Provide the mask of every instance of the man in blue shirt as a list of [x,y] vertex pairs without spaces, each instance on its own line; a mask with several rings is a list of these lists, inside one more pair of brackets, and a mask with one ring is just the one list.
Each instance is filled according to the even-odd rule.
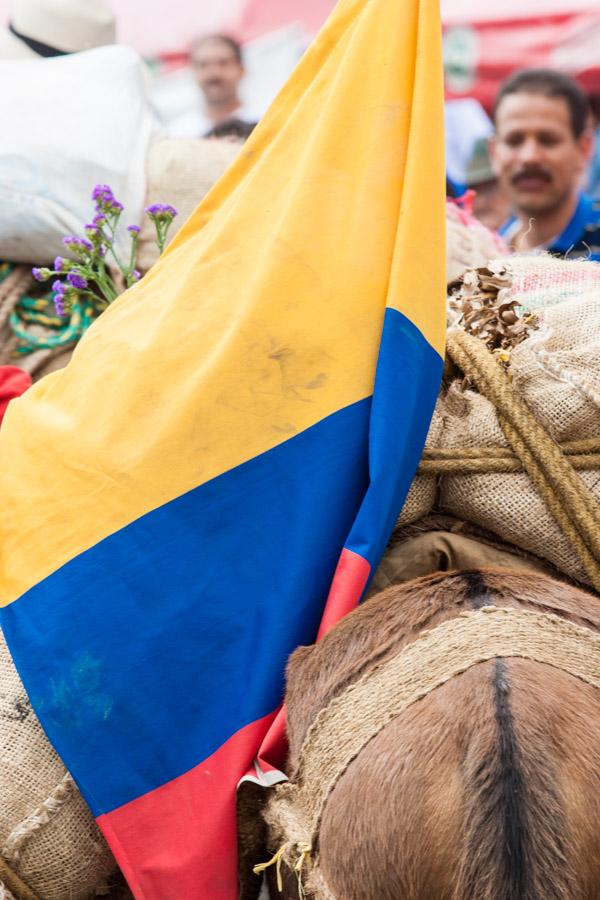
[[495,134],[491,140],[490,151],[494,169],[513,206],[514,217],[500,230],[515,251],[545,250],[560,257],[583,257],[600,261],[600,206],[582,193],[580,188],[593,148],[593,137],[588,100],[579,86],[569,77],[553,70],[531,69],[519,72],[506,81],[499,91],[494,110]]

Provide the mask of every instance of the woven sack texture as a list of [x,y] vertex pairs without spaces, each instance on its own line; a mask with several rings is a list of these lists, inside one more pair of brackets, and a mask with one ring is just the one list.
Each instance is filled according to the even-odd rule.
[[[583,260],[560,260],[544,253],[495,258],[489,268],[495,273],[506,276],[508,286],[501,290],[505,301],[517,300],[525,312],[545,309],[568,300],[575,299],[585,293],[600,289],[600,263]],[[482,264],[474,262],[472,275],[476,280],[478,275],[476,267]]]
[[[511,352],[510,372],[514,387],[542,425],[557,442],[600,436],[600,289],[538,311],[541,327]],[[525,473],[462,475],[445,476],[441,481],[439,508],[494,532],[507,541],[548,560],[568,575],[582,581],[586,578],[577,557]],[[473,390],[463,390],[460,381],[454,381],[435,413],[442,418],[439,446],[446,448],[471,447],[507,447],[493,404]],[[600,503],[600,471],[578,472]],[[576,264],[553,261],[558,274]],[[520,283],[527,283],[524,274]]]
[[[402,510],[396,524],[397,528],[416,522],[428,515],[434,507],[437,493],[437,475],[417,475],[414,479]],[[434,416],[428,434],[425,447],[435,447],[440,445],[443,420],[441,413],[441,400],[438,399]]]
[[50,745],[32,709],[3,637],[0,631],[0,852],[15,873],[43,900],[83,900],[104,891],[107,882],[116,872],[116,864],[87,806],[68,777],[64,766]]
[[449,201],[446,208],[447,238],[447,282],[449,283],[457,279],[466,269],[486,265],[489,260],[506,255],[507,247],[503,241],[498,235],[491,231],[469,213],[459,207],[456,203]]
[[[146,205],[157,203],[169,203],[179,211],[169,232],[168,242],[172,239],[210,189],[226,170],[240,152],[241,145],[236,142],[200,139],[172,139],[158,139],[150,145],[146,167],[147,172]],[[144,216],[138,247],[138,269],[146,272],[158,258],[158,250],[155,243],[155,228],[148,218]]]

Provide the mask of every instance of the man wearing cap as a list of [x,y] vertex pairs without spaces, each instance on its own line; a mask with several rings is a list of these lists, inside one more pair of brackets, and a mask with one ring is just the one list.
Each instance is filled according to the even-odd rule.
[[510,202],[493,169],[489,155],[489,139],[484,137],[478,139],[474,145],[472,154],[466,173],[466,186],[475,192],[472,209],[476,218],[493,231],[499,230],[507,220],[510,212]]
[[600,261],[600,206],[582,193],[580,186],[590,158],[593,144],[588,101],[584,93],[570,77],[552,70],[531,69],[516,73],[501,88],[494,107],[495,134],[489,144],[493,167],[513,206],[515,216],[502,228],[502,233],[514,249],[521,252],[544,250],[561,257],[582,257]]
[[0,32],[0,59],[49,58],[116,43],[115,17],[109,6],[102,0],[15,0],[8,28]]

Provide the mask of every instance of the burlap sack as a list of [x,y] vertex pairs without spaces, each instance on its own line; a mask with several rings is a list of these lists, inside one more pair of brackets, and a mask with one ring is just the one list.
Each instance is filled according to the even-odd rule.
[[88,808],[68,776],[64,766],[48,742],[31,707],[3,637],[0,631],[0,854],[9,864],[11,869],[43,900],[81,900],[106,892],[108,880],[113,880],[117,866]]
[[[214,184],[221,176],[240,152],[242,144],[223,140],[187,139],[160,139],[153,142],[150,146],[147,158],[147,173],[146,206],[156,203],[167,203],[173,205],[179,212],[169,232],[169,242]],[[144,216],[139,242],[138,267],[143,272],[147,271],[158,258],[158,250],[154,241],[155,231],[153,224]]]
[[520,306],[521,313],[545,309],[568,300],[576,299],[585,293],[600,289],[600,263],[583,260],[560,260],[545,253],[492,257],[484,263],[474,263],[461,274],[461,285],[458,295],[472,298],[497,296],[504,302],[516,301]]
[[[435,504],[437,492],[437,477],[433,475],[417,475],[413,481],[404,505],[396,524],[396,528],[411,524],[420,520],[430,513]],[[439,446],[443,424],[440,408],[441,401],[438,400],[435,413],[431,423],[426,442],[426,448]]]
[[[557,441],[579,440],[600,435],[600,289],[540,311],[541,328],[512,351],[510,369],[513,384],[517,392],[531,408],[538,420]],[[587,580],[577,557],[526,474],[448,475],[442,479],[438,504],[441,509],[496,533],[505,540],[548,560],[568,575],[583,582]],[[463,390],[460,383],[455,381],[437,410],[442,419],[441,437],[438,445],[446,448],[506,446],[494,406],[474,390]],[[581,478],[600,502],[600,471],[579,472]],[[563,266],[576,264],[554,261],[555,270],[560,273]]]
[[595,290],[600,291],[600,263],[580,259],[572,260],[559,260],[546,254],[537,254],[530,256],[512,256],[499,262],[507,266],[512,284],[507,293],[507,299],[517,299],[524,311],[545,309],[568,300],[572,300]]
[[451,282],[458,278],[466,269],[486,265],[489,260],[504,256],[508,253],[508,248],[500,236],[491,231],[455,202],[449,201],[446,208],[447,238],[447,283]]

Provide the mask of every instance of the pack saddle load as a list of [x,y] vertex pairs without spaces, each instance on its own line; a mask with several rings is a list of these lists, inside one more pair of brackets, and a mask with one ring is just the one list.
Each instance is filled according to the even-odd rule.
[[476,526],[546,562],[577,582],[600,589],[600,264],[583,261],[564,261],[543,256],[506,258],[467,272],[451,289],[449,316],[455,321],[448,334],[448,367],[419,470],[398,525],[415,523],[432,512],[448,514]]

